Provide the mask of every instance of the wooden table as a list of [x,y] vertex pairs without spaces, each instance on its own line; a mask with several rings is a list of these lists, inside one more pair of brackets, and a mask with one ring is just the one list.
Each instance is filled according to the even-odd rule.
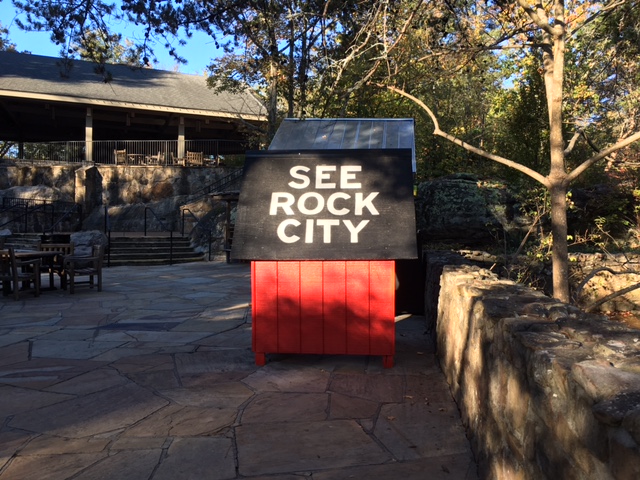
[[143,154],[127,154],[127,164],[130,165],[140,165],[144,164],[145,160],[145,155]]
[[[28,250],[15,250],[15,257],[20,260],[42,259],[42,265],[46,267],[47,269],[55,264],[55,258],[64,254],[60,251],[50,251]],[[49,278],[49,290],[55,290],[55,288],[52,275]]]

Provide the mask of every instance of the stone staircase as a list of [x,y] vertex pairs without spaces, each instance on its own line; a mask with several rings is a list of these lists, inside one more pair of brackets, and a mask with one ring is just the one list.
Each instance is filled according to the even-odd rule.
[[183,263],[204,261],[204,254],[196,252],[190,243],[189,238],[178,235],[173,235],[173,247],[171,247],[171,237],[167,235],[146,236],[131,234],[119,236],[111,236],[111,242],[110,251],[105,259],[105,264],[111,266],[137,266],[160,265],[172,263]]
[[0,240],[0,244],[4,243],[4,248],[8,248],[32,250],[38,250],[41,240],[41,235],[37,234],[25,233],[14,233],[9,236],[4,237],[4,241]]
[[[135,233],[124,233],[111,237],[111,244],[110,251],[105,254],[105,265],[112,266],[118,266],[127,265],[131,266],[160,265],[172,263],[183,263],[203,261],[206,255],[195,251],[191,245],[189,237],[183,237],[178,234],[173,234],[173,247],[171,247],[171,236],[154,234],[149,236]],[[4,238],[4,248],[11,247],[17,249],[38,250],[41,238],[40,234],[29,234],[15,233]]]

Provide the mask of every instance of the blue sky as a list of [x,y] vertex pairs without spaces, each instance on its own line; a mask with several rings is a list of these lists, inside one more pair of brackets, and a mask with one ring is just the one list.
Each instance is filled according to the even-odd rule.
[[[177,48],[179,54],[187,60],[187,64],[177,65],[162,45],[156,46],[154,50],[159,62],[152,66],[157,69],[176,71],[188,74],[202,74],[212,58],[222,54],[221,50],[216,50],[213,40],[209,37],[200,33],[194,33],[191,39],[187,39],[187,45]],[[16,45],[18,51],[28,51],[33,54],[55,57],[59,56],[60,47],[50,41],[50,35],[46,32],[25,32],[19,29],[13,22],[15,15],[14,7],[9,0],[0,0],[0,23],[4,27],[9,29],[9,40]],[[134,32],[121,30],[124,37],[133,38]]]

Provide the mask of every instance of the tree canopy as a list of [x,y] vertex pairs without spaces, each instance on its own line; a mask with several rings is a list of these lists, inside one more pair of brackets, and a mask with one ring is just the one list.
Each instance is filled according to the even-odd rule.
[[141,38],[128,46],[141,66],[154,59],[154,48],[166,48],[182,63],[181,48],[188,48],[188,38],[196,29],[207,33],[225,53],[210,64],[211,86],[222,90],[250,86],[262,97],[269,112],[268,142],[282,117],[384,116],[416,117],[419,176],[426,177],[460,171],[507,175],[505,168],[545,188],[551,199],[555,296],[568,302],[567,197],[570,185],[594,171],[596,176],[638,162],[640,133],[640,0],[547,0],[531,3],[526,0],[337,0],[122,0],[116,5],[100,0],[74,2],[12,0],[23,14],[21,27],[48,31],[68,56],[92,55],[96,62],[104,62],[122,38],[112,31],[117,22],[130,22],[141,28]]

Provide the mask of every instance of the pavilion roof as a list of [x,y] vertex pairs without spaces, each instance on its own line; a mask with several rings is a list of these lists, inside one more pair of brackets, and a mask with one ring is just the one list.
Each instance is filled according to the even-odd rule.
[[0,140],[28,142],[84,140],[88,116],[93,118],[93,140],[144,139],[176,139],[182,125],[188,139],[221,139],[240,141],[246,139],[247,128],[261,128],[266,122],[266,110],[258,98],[248,89],[239,92],[217,91],[208,87],[205,76],[184,74],[160,70],[136,68],[126,65],[104,65],[109,81],[99,72],[96,63],[4,51],[0,51]]
[[97,65],[91,62],[75,60],[69,62],[59,58],[4,51],[0,53],[0,97],[16,97],[55,102],[74,103],[98,106],[123,107],[188,114],[261,120],[265,119],[265,108],[249,90],[239,93],[215,92],[207,86],[205,77],[160,70],[135,68],[125,65],[105,65],[112,78],[105,83],[104,76],[96,72]]

